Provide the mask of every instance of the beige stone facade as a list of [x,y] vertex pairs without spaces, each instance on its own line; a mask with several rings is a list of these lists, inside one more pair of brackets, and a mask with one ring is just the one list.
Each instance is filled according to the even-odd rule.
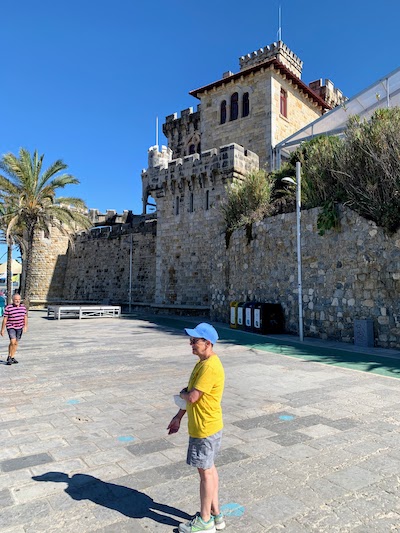
[[[260,166],[258,156],[240,146],[232,144],[220,148],[174,160],[164,162],[164,166],[150,167],[142,175],[145,197],[151,194],[157,202],[156,286],[155,301],[159,305],[171,304],[210,307],[210,293],[209,288],[211,279],[212,259],[207,251],[211,245],[223,231],[220,204],[226,193],[225,188],[235,179],[241,179],[250,171]],[[154,157],[150,154],[149,160],[153,161]]]
[[[111,210],[105,215],[91,213],[93,225],[102,226],[76,236],[74,248],[67,248],[67,242],[54,232],[49,241],[40,236],[35,261],[43,265],[34,282],[34,299],[49,303],[56,300],[126,304],[130,302],[152,306],[209,311],[213,320],[228,321],[230,301],[255,301],[280,303],[285,311],[286,330],[295,334],[298,330],[296,243],[296,214],[292,213],[269,218],[252,226],[251,240],[244,230],[235,232],[227,245],[221,209],[228,188],[236,180],[244,179],[251,170],[268,167],[271,149],[275,144],[312,121],[342,97],[331,84],[316,83],[314,91],[300,79],[302,63],[282,42],[241,57],[239,73],[228,72],[218,81],[192,92],[202,103],[194,113],[191,108],[167,117],[164,127],[169,146],[150,148],[148,168],[142,173],[144,213],[149,196],[157,203],[156,221],[152,214],[129,217],[127,211],[121,217]],[[341,211],[341,232],[328,231],[321,237],[316,228],[318,209],[302,213],[303,301],[305,335],[352,342],[355,319],[373,319],[376,345],[384,347],[400,348],[400,306],[398,297],[400,286],[400,233],[389,237],[372,224],[344,207]],[[237,113],[231,121],[232,97],[237,94]],[[221,121],[221,104],[224,100],[226,117]],[[286,104],[282,108],[282,94]]]
[[[398,296],[400,292],[400,231],[389,237],[372,222],[366,220],[347,208],[341,208],[341,232],[330,231],[320,236],[317,227],[318,208],[302,212],[302,247],[304,336],[352,342],[354,333],[354,320],[373,319],[376,345],[383,347],[400,348],[400,304]],[[229,306],[231,301],[253,301],[279,303],[283,306],[286,322],[286,330],[294,333],[298,331],[298,300],[296,238],[296,213],[290,213],[269,218],[254,225],[250,242],[244,230],[237,231],[231,236],[229,248],[225,248],[223,237],[214,246],[216,268],[212,272],[211,295],[211,315],[214,320],[229,321]]]

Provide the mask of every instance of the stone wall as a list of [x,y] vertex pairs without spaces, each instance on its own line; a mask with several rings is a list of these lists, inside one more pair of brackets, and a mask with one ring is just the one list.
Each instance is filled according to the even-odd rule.
[[130,276],[130,260],[132,248],[132,287],[131,302],[150,303],[154,301],[155,277],[156,220],[144,220],[140,223],[119,225],[108,227],[94,228],[77,236],[74,247],[69,250],[64,282],[63,301],[70,301],[118,304],[127,304],[129,300]]
[[69,244],[69,239],[56,228],[52,227],[49,235],[45,236],[44,231],[37,231],[35,237],[35,242],[32,251],[32,263],[34,267],[32,274],[32,283],[31,306],[39,305],[46,301],[58,299],[63,292],[67,261],[67,252]]
[[[341,232],[328,231],[324,236],[319,236],[316,225],[318,213],[317,209],[302,212],[302,247],[304,330],[305,336],[334,339],[347,342],[353,342],[353,325],[355,319],[373,319],[376,345],[383,347],[400,348],[400,232],[389,238],[382,229],[346,208],[341,209]],[[252,239],[248,244],[245,230],[236,231],[231,238],[229,248],[226,249],[223,235],[215,244],[215,258],[211,284],[211,316],[213,320],[229,321],[229,301],[255,301],[281,303],[285,312],[287,331],[296,333],[298,328],[297,270],[296,247],[296,213],[290,213],[272,217],[253,226]]]
[[[237,79],[232,79],[227,83],[216,87],[211,91],[201,94],[201,142],[204,150],[234,142],[258,154],[260,159],[260,166],[269,168],[271,152],[271,147],[299,129],[321,116],[322,110],[320,106],[288,79],[271,66]],[[229,121],[231,95],[238,92],[239,108],[239,117],[235,120]],[[286,118],[280,115],[280,87],[285,89],[288,95],[288,113]],[[242,98],[245,93],[249,94],[250,111],[248,116],[242,117]],[[227,119],[224,124],[220,124],[220,112],[221,104],[225,100],[227,104]]]
[[[271,133],[269,137],[271,146],[274,146],[321,116],[321,110],[312,99],[308,97],[307,93],[300,94],[299,90],[290,80],[286,79],[273,70],[270,82],[271,86],[271,119]],[[287,118],[280,113],[280,105],[281,87],[287,92]]]
[[214,267],[213,260],[208,251],[212,245],[222,232],[222,216],[220,208],[221,201],[226,195],[225,186],[233,180],[242,178],[251,170],[259,166],[258,156],[238,145],[233,144],[172,161],[162,167],[150,168],[142,173],[143,189],[157,200],[158,214],[156,260],[156,284],[155,303],[162,305],[171,304],[176,305],[209,306],[211,273]]

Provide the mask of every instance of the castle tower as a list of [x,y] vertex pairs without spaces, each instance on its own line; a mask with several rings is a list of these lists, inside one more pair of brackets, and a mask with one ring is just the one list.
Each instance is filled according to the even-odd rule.
[[288,48],[281,40],[272,44],[239,58],[240,71],[236,73],[226,72],[220,79],[189,93],[201,101],[200,125],[202,150],[207,150],[234,142],[260,155],[260,167],[271,170],[272,148],[279,142],[321,116],[330,106],[324,99],[301,80],[303,63],[297,55]]

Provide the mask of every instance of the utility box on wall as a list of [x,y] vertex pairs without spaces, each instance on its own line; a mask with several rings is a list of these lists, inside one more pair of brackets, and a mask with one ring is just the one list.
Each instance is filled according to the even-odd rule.
[[372,319],[364,319],[362,320],[354,320],[354,345],[364,347],[374,347],[374,325]]

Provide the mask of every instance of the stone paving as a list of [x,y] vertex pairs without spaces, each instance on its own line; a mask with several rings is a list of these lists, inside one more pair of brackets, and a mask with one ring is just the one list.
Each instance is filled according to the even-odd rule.
[[[157,320],[109,319],[47,321],[43,312],[32,312],[29,332],[23,339],[17,354],[20,364],[9,367],[1,363],[0,428],[0,529],[1,533],[70,532],[174,532],[178,523],[198,510],[198,474],[185,464],[187,437],[185,423],[180,433],[168,437],[166,428],[176,409],[172,397],[185,385],[195,361],[182,330],[157,324]],[[223,341],[215,347],[226,369],[226,387],[223,404],[225,424],[223,447],[218,463],[221,481],[220,496],[227,515],[227,531],[252,533],[273,532],[381,532],[400,531],[400,380],[274,354]],[[5,361],[7,341],[2,339],[2,354]],[[193,324],[190,318],[179,325]]]

